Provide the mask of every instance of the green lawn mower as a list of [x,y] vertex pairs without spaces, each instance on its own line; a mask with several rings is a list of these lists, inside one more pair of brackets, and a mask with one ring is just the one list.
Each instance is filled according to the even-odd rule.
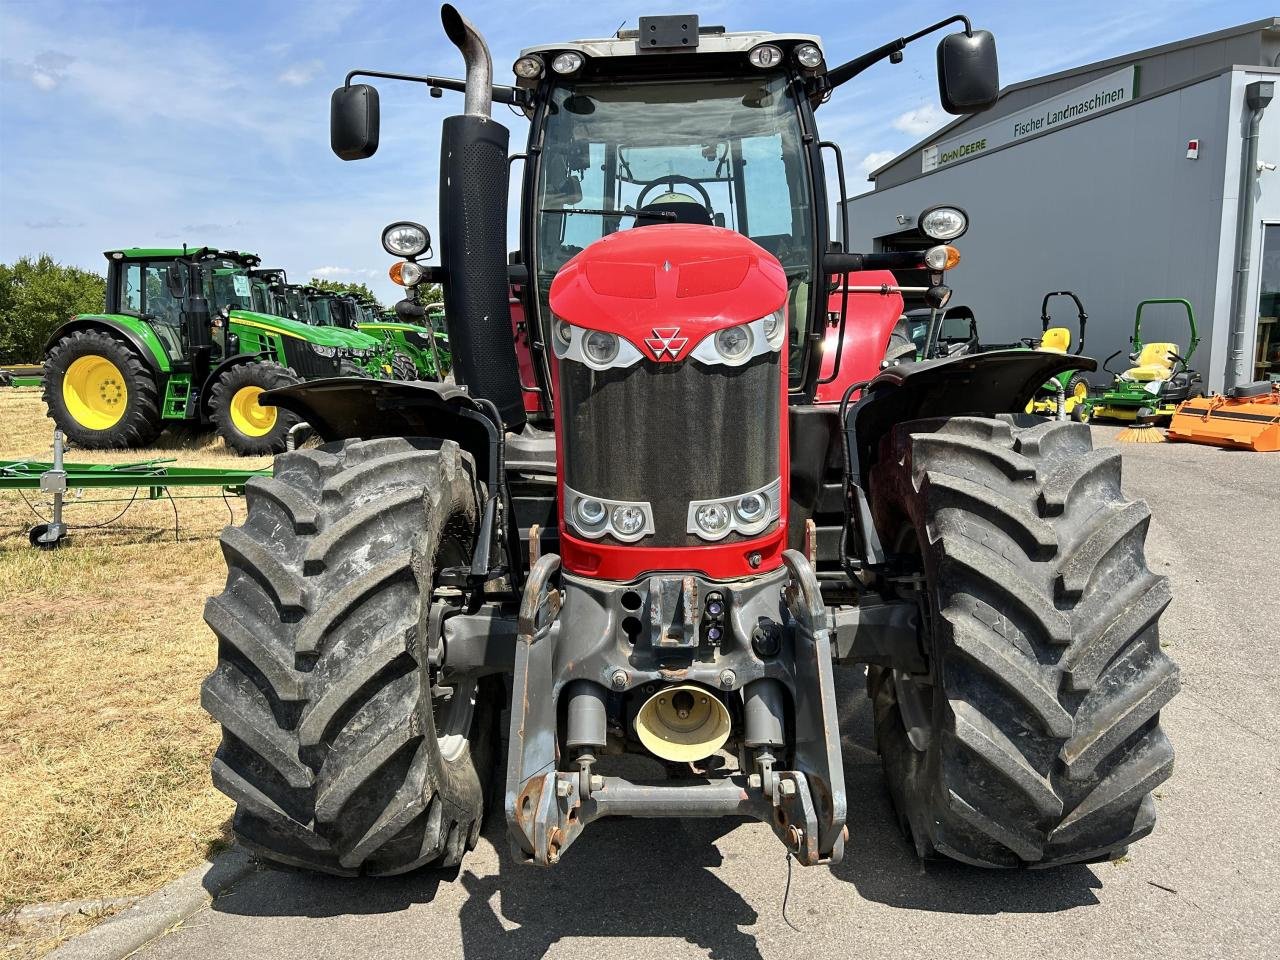
[[[1026,408],[1027,413],[1053,417],[1058,414],[1058,396],[1061,389],[1064,411],[1069,415],[1089,398],[1089,382],[1082,371],[1069,370],[1058,374],[1041,386]],[[1023,338],[1022,343],[1030,348],[1066,355],[1073,345],[1070,330],[1063,326],[1050,327],[1051,317],[1049,310],[1050,300],[1056,297],[1068,297],[1076,307],[1079,336],[1072,355],[1081,356],[1084,348],[1087,314],[1078,295],[1071,291],[1057,291],[1044,294],[1041,310],[1042,334],[1040,338]]]
[[167,424],[212,424],[230,449],[247,456],[284,451],[288,431],[298,420],[293,414],[257,403],[262,392],[315,378],[360,375],[379,352],[380,342],[356,331],[318,328],[255,309],[253,271],[260,261],[253,254],[186,247],[179,249],[125,249],[106,252],[109,265],[104,313],[76,316],[56,330],[45,347],[45,400],[50,416],[71,441],[90,449],[146,447]]
[[[1116,351],[1105,360],[1102,368],[1113,375],[1113,383],[1099,395],[1087,399],[1072,410],[1072,417],[1079,422],[1089,422],[1095,419],[1145,424],[1168,423],[1178,403],[1200,394],[1201,375],[1188,365],[1199,343],[1193,307],[1188,300],[1180,298],[1153,298],[1142,300],[1137,306],[1129,356],[1131,366],[1122,372],[1113,371],[1108,364],[1122,351]],[[1161,304],[1177,305],[1184,308],[1189,328],[1189,347],[1184,355],[1178,343],[1165,341],[1144,342],[1142,338],[1142,316],[1145,308]]]

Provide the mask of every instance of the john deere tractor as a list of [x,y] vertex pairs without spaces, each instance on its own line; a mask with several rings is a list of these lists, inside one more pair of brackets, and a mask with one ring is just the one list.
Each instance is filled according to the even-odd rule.
[[[1026,403],[1049,377],[1093,362],[1039,350],[1001,350],[918,361],[901,322],[905,289],[942,308],[963,216],[933,207],[922,226],[934,244],[923,250],[861,254],[833,248],[827,184],[841,182],[839,152],[821,138],[814,114],[859,72],[954,22],[937,53],[943,107],[956,114],[982,111],[999,95],[993,37],[956,16],[836,65],[809,33],[730,32],[690,16],[649,16],[609,37],[530,46],[514,64],[515,86],[493,84],[489,49],[475,28],[446,4],[442,24],[466,60],[466,80],[399,75],[432,88],[463,91],[464,112],[444,120],[439,183],[441,262],[425,279],[442,283],[458,384],[347,379],[275,389],[268,398],[309,421],[325,445],[277,457],[274,475],[247,484],[248,519],[223,533],[227,585],[205,608],[219,651],[201,701],[222,726],[213,782],[236,802],[235,834],[263,860],[350,876],[458,866],[499,796],[516,861],[554,865],[603,817],[758,819],[802,865],[839,862],[864,813],[846,792],[847,719],[865,681],[887,788],[917,853],[990,868],[1046,867],[1115,858],[1154,828],[1153,790],[1172,773],[1173,753],[1158,716],[1179,685],[1157,634],[1171,588],[1144,560],[1148,507],[1123,495],[1118,452],[1092,449],[1089,428],[1025,415]],[[377,91],[351,75],[331,98],[331,146],[345,160],[371,157],[379,140]],[[495,101],[530,117],[516,255],[506,253],[510,135],[490,114]],[[654,844],[673,845],[653,821]]]
[[265,391],[320,377],[360,374],[381,348],[378,341],[354,331],[316,328],[257,309],[271,302],[266,285],[252,276],[259,259],[251,254],[207,248],[159,249],[132,248],[106,252],[108,272],[104,313],[77,316],[56,330],[45,347],[45,399],[50,416],[72,442],[95,449],[148,446],[168,423],[212,424],[230,448],[244,455],[282,452],[289,428],[299,420],[294,413],[257,403]]

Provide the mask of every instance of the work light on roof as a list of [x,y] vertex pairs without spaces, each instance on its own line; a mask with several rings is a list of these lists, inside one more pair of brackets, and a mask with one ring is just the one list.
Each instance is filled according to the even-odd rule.
[[541,76],[543,69],[543,62],[539,57],[527,56],[518,59],[513,66],[513,72],[522,79],[533,80]]
[[794,50],[794,55],[797,62],[805,69],[815,69],[823,63],[823,55],[819,47],[811,43],[801,43]]
[[393,256],[411,259],[420,256],[430,248],[430,235],[426,228],[414,222],[403,221],[393,223],[384,228],[382,235],[382,244],[386,252]]
[[968,225],[967,215],[959,207],[945,206],[937,206],[926,210],[921,214],[917,222],[921,232],[931,239],[944,242],[956,239],[966,232]]
[[556,73],[562,75],[569,75],[578,71],[583,65],[585,61],[583,55],[576,51],[567,51],[559,54],[552,60],[552,70]]
[[783,60],[783,54],[781,48],[773,44],[759,44],[748,52],[749,62],[754,66],[761,69],[767,69],[779,66]]

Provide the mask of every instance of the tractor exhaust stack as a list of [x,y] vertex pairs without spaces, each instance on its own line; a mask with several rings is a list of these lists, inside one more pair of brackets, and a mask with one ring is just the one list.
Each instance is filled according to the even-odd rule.
[[490,400],[496,405],[507,430],[520,430],[526,419],[512,332],[506,257],[506,230],[509,130],[490,117],[492,94],[492,61],[487,45],[478,31],[450,4],[441,6],[442,24],[450,40],[460,49],[466,64],[465,113],[445,118],[442,129],[439,196],[442,264],[447,274],[444,296],[448,332],[455,351],[455,377],[476,396]]

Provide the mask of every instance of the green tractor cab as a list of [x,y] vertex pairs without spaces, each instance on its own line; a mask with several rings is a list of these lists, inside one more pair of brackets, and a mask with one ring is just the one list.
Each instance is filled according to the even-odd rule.
[[[1087,399],[1071,411],[1073,419],[1083,423],[1098,419],[1126,422],[1168,423],[1179,403],[1200,394],[1201,375],[1188,365],[1200,341],[1192,305],[1184,298],[1153,298],[1143,300],[1137,305],[1129,357],[1131,366],[1121,372],[1110,369],[1110,364],[1121,351],[1116,351],[1105,360],[1102,368],[1113,375],[1113,383],[1098,396]],[[1167,341],[1144,342],[1142,338],[1142,318],[1145,307],[1167,304],[1183,307],[1189,328],[1188,349],[1184,355],[1179,344]]]
[[109,265],[104,313],[76,316],[53,333],[45,348],[45,399],[50,416],[71,440],[89,449],[147,447],[168,423],[212,424],[230,448],[245,456],[283,452],[288,431],[298,420],[293,414],[257,404],[262,392],[311,379],[360,373],[359,361],[376,352],[377,341],[355,331],[318,329],[259,309],[267,305],[265,284],[255,289],[256,255],[186,246],[180,249],[132,248],[105,252]]
[[[1080,299],[1073,291],[1055,291],[1044,294],[1041,310],[1042,334],[1040,338],[1024,338],[1023,343],[1031,348],[1066,355],[1072,348],[1071,330],[1064,326],[1050,326],[1052,319],[1049,310],[1050,300],[1056,297],[1067,297],[1074,303],[1077,312],[1078,336],[1072,356],[1083,355],[1087,315]],[[1063,407],[1068,416],[1089,397],[1089,382],[1082,371],[1069,370],[1061,372],[1042,385],[1026,408],[1027,413],[1051,417],[1056,416],[1058,411],[1058,395],[1060,387],[1064,398]]]
[[985,348],[980,344],[976,317],[972,309],[965,305],[957,305],[938,312],[928,308],[914,308],[904,313],[908,323],[909,335],[916,347],[916,360],[955,356],[980,352]]

